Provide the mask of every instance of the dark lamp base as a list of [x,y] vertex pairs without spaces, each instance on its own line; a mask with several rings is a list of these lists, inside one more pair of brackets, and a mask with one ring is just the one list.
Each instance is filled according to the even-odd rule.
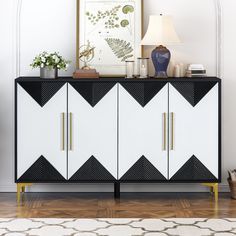
[[160,78],[164,78],[168,77],[167,73],[167,69],[170,61],[171,55],[170,51],[165,47],[161,45],[160,45],[153,50],[151,55],[154,67],[155,67],[155,76],[153,77]]

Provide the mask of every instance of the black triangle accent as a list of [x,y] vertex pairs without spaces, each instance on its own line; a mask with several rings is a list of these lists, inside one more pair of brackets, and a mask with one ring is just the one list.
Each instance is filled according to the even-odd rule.
[[91,156],[80,168],[70,179],[72,181],[84,180],[85,181],[106,181],[115,180],[115,179],[101,163],[93,156]]
[[147,105],[153,98],[166,84],[166,82],[124,82],[120,84],[125,88],[127,92],[129,92],[132,97],[143,107]]
[[92,107],[96,106],[96,105],[110,90],[115,86],[116,82],[102,82],[96,83],[98,82],[70,82],[70,85],[89,103]]
[[19,82],[19,83],[23,89],[24,88],[31,97],[42,107],[61,89],[65,83],[66,82],[56,82],[58,81],[52,82],[41,81],[43,82],[34,81],[36,82]]
[[217,179],[194,155],[175,173],[175,174],[171,179],[171,180],[175,180],[182,181],[186,180],[205,181],[212,181],[216,180],[217,182]]
[[21,182],[24,181],[40,182],[49,181],[62,181],[66,179],[58,172],[54,166],[46,160],[44,156],[40,156],[34,164],[17,180]]
[[121,180],[138,180],[142,181],[149,180],[166,180],[166,179],[153,165],[145,156],[142,156],[126,173],[122,176]]
[[193,107],[197,105],[206,94],[215,86],[217,82],[211,81],[199,82],[199,81],[197,82],[173,82],[171,83],[177,90]]

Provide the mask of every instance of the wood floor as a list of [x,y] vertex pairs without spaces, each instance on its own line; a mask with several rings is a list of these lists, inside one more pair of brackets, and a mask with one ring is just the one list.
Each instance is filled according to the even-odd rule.
[[78,193],[26,193],[21,204],[16,204],[16,194],[12,193],[0,193],[0,218],[13,217],[48,218],[46,217],[63,218],[164,218],[175,217],[179,218],[184,217],[223,218],[236,218],[236,200],[231,200],[228,193],[220,194],[218,204],[215,204],[214,200],[210,194],[204,193],[146,193],[132,194],[124,193],[119,200],[115,200],[112,194],[108,193],[97,194],[93,193],[84,194]]

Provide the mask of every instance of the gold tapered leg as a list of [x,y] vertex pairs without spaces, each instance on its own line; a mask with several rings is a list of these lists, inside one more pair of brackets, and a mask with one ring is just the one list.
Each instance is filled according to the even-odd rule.
[[21,202],[20,201],[21,187],[21,185],[19,184],[17,184],[17,203]]
[[210,191],[213,193],[214,193],[215,202],[216,201],[218,201],[218,183],[204,183],[201,185],[208,187],[210,187]]
[[219,187],[218,189],[218,183],[216,183],[213,188],[214,193],[215,197],[215,200],[218,201],[218,191]]
[[27,187],[32,186],[32,183],[17,183],[17,202],[19,203],[21,199],[21,193],[24,193],[26,188]]

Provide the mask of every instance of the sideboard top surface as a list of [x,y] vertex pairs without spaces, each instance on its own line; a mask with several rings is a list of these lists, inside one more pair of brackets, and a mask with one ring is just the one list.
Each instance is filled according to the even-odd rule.
[[60,77],[56,79],[42,79],[39,77],[18,77],[20,78],[16,78],[16,82],[43,82],[63,82],[112,82],[146,82],[144,83],[153,82],[178,82],[176,81],[183,82],[199,82],[197,81],[205,82],[214,81],[219,82],[222,80],[216,77],[199,77],[189,78],[185,77],[179,78],[172,77],[164,78],[155,78],[151,77],[146,79],[142,79],[136,78],[132,79],[128,79],[120,77],[102,77],[98,79],[74,79],[71,77]]

